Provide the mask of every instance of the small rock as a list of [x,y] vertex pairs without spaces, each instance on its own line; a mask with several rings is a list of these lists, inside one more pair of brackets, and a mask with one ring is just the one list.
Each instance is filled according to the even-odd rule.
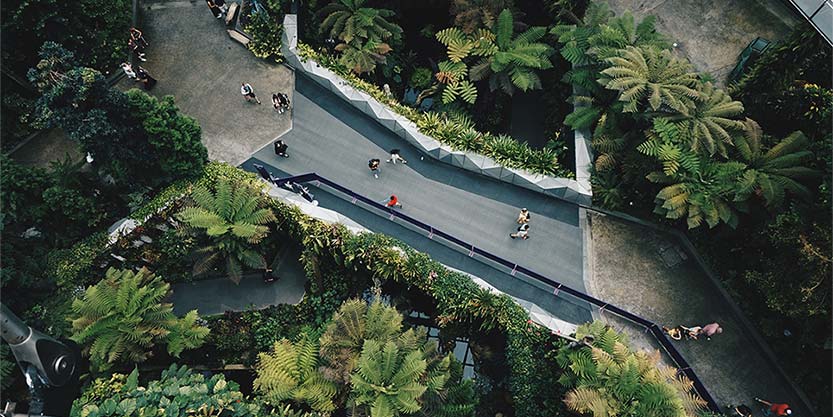
[[153,242],[153,239],[146,235],[141,235],[139,239],[145,243],[149,243],[148,244]]

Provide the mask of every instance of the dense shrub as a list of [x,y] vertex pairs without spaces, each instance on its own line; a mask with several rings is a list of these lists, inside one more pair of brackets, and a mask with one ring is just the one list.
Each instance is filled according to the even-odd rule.
[[283,57],[281,50],[282,27],[279,23],[282,19],[282,15],[270,16],[265,13],[256,13],[252,14],[245,28],[246,32],[253,37],[247,46],[256,57],[265,59],[272,58],[277,62],[283,62]]

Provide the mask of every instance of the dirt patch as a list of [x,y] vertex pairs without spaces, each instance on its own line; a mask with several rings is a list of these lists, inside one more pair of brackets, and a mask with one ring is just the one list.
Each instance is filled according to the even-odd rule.
[[[678,348],[719,404],[738,403],[752,404],[754,397],[768,397],[795,404],[799,403],[781,375],[775,371],[753,340],[745,334],[740,320],[712,282],[699,268],[695,262],[682,253],[677,246],[676,239],[647,228],[628,223],[606,216],[590,213],[588,217],[592,243],[589,263],[592,273],[588,275],[587,289],[596,297],[618,306],[661,325],[702,325],[716,321],[726,330],[711,340],[683,341],[678,343]],[[637,347],[653,349],[656,345],[640,327],[625,324],[604,312],[601,317],[617,328],[629,334]]]

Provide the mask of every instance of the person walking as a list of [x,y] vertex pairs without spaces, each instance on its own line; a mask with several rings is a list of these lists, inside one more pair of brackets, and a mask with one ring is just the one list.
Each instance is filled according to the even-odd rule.
[[711,337],[716,334],[722,334],[723,330],[718,323],[714,322],[713,323],[707,324],[702,327],[702,334],[705,335],[707,340],[710,340]]
[[288,148],[288,145],[286,144],[281,140],[278,140],[274,142],[274,151],[276,155],[288,158],[288,154],[286,152]]
[[531,218],[530,214],[527,208],[522,208],[519,214],[516,222],[519,224],[528,224]]
[[530,228],[529,224],[522,224],[522,225],[518,227],[517,232],[509,234],[512,239],[520,238],[524,240],[528,239],[529,228]]
[[137,59],[138,59],[143,62],[147,61],[146,56],[146,54],[142,52],[142,48],[140,46],[138,42],[137,42],[131,37],[128,42],[129,49],[136,55]]
[[137,75],[130,64],[125,62],[122,62],[120,66],[127,77],[135,81],[137,80]]
[[375,158],[368,160],[368,166],[371,172],[377,180],[379,178],[379,174],[380,170],[379,171],[380,160],[376,158]]
[[288,97],[285,93],[281,92],[278,95],[279,105],[283,108],[283,112],[290,109],[290,101]]
[[403,207],[401,203],[399,201],[396,195],[391,195],[389,199],[386,204],[386,208],[391,208],[396,207],[401,208]]
[[228,8],[228,7],[225,2],[225,0],[213,0],[214,4],[219,8],[223,16],[225,16],[227,12]]
[[219,19],[223,17],[223,14],[221,10],[213,0],[206,0],[207,5],[214,16],[215,18]]
[[755,400],[769,408],[765,409],[765,416],[787,416],[792,415],[792,411],[789,405],[785,403],[775,403],[758,398],[755,398]]
[[281,107],[281,100],[277,93],[272,93],[272,106],[278,114],[283,113],[283,109]]
[[240,91],[241,93],[247,101],[256,100],[257,104],[261,104],[259,99],[254,92],[252,86],[247,83],[241,83],[241,87]]
[[407,164],[407,162],[400,154],[400,150],[395,148],[389,151],[390,155],[390,159],[386,160],[387,163],[391,163],[396,164],[397,161],[401,161],[403,164]]
[[137,76],[137,80],[142,82],[145,90],[149,90],[154,87],[157,82],[157,80],[150,75],[145,69],[139,66],[136,72]]
[[149,46],[149,44],[143,36],[142,31],[132,26],[129,30],[130,37],[142,48],[145,48]]

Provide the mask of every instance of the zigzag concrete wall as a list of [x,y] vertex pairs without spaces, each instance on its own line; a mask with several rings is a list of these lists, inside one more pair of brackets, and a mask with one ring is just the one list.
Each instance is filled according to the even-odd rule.
[[346,80],[312,60],[303,61],[297,54],[297,15],[285,15],[283,26],[284,30],[281,49],[288,64],[297,71],[301,71],[315,81],[369,116],[431,157],[456,166],[526,188],[580,204],[590,205],[592,192],[590,187],[588,170],[590,158],[589,146],[584,136],[576,132],[576,180],[531,173],[527,171],[513,168],[504,167],[491,158],[477,153],[454,150],[434,139],[421,133],[413,122],[400,115],[368,94],[351,86]]

